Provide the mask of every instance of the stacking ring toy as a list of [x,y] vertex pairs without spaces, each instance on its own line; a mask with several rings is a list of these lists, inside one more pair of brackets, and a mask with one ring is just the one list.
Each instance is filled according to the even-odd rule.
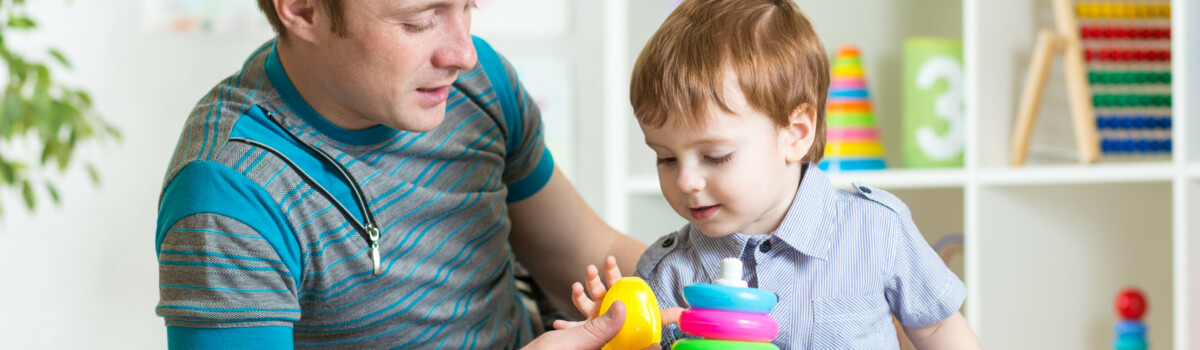
[[778,336],[778,324],[772,317],[766,314],[758,314],[702,309],[689,309],[682,312],[679,319],[679,326],[684,333],[711,339],[750,342],[769,342]]
[[672,349],[677,350],[779,350],[778,347],[770,343],[757,343],[719,340],[699,339],[682,339],[673,344]]
[[777,302],[777,296],[769,291],[751,288],[743,288],[704,283],[698,283],[685,286],[683,292],[685,300],[691,308],[739,312],[746,313],[766,314],[773,309]]

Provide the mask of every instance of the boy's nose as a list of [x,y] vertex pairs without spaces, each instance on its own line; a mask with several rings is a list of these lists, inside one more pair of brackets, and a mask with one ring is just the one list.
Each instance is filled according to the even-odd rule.
[[685,169],[681,169],[676,180],[678,188],[685,193],[691,193],[698,192],[704,188],[706,184],[705,179],[698,172]]

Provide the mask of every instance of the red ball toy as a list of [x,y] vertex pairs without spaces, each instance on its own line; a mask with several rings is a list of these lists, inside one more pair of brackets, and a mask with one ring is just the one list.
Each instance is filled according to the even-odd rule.
[[1147,309],[1147,305],[1143,295],[1137,288],[1128,288],[1121,291],[1117,296],[1115,303],[1116,312],[1124,319],[1134,320],[1142,317]]

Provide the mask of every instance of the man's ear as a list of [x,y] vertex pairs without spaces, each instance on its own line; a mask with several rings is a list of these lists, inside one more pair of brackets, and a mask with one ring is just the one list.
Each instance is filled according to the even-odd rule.
[[277,15],[287,31],[287,36],[296,38],[304,41],[313,42],[317,40],[318,26],[318,18],[315,0],[274,0]]
[[816,134],[816,124],[817,112],[814,106],[806,103],[799,106],[788,116],[788,124],[779,130],[781,134],[780,140],[788,163],[801,162],[808,153],[815,140]]

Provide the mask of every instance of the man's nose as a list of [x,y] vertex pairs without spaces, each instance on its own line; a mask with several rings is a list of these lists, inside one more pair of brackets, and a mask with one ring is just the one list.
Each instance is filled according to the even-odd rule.
[[441,68],[450,68],[460,70],[466,70],[474,67],[477,61],[476,53],[470,31],[470,17],[466,15],[460,15],[449,21],[446,35],[447,40],[441,44],[439,48],[435,53],[433,59],[433,66]]

